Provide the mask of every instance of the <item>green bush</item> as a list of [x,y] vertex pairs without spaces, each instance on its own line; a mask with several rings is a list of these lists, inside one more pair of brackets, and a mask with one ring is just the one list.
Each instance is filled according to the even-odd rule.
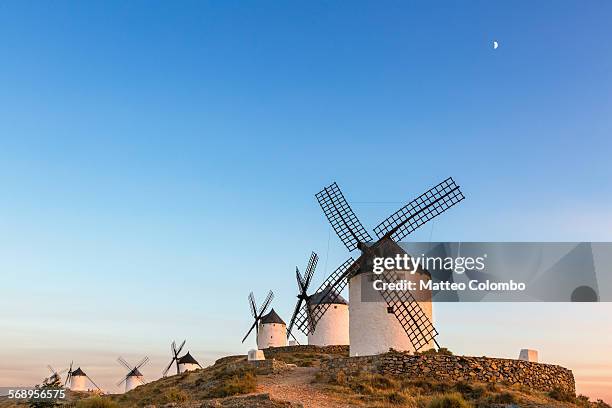
[[447,393],[435,397],[431,400],[427,407],[428,408],[471,408],[471,405],[463,399],[460,393]]
[[77,401],[76,408],[119,408],[118,404],[108,399],[103,398],[99,396],[89,398]]

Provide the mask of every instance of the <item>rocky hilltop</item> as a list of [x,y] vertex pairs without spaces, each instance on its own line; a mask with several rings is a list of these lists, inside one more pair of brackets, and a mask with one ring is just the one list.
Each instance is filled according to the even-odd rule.
[[[327,347],[296,346],[266,350],[266,360],[248,363],[245,356],[230,356],[217,360],[215,364],[204,369],[163,378],[141,386],[125,394],[98,396],[71,393],[68,400],[61,402],[59,406],[81,408],[111,408],[134,407],[161,408],[199,408],[218,407],[241,408],[311,408],[404,407],[408,408],[551,407],[586,407],[609,408],[604,402],[589,402],[587,397],[574,395],[572,372],[557,366],[522,364],[513,360],[487,359],[432,353],[416,356],[392,351],[375,357],[348,358],[348,347]],[[533,385],[525,385],[529,370],[537,370]],[[18,406],[3,400],[0,407],[27,406],[27,402]]]

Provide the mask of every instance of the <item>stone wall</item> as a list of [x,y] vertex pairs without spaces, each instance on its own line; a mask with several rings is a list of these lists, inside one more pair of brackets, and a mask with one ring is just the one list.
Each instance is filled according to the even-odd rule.
[[349,346],[347,345],[313,346],[315,345],[295,345],[297,346],[274,347],[268,348],[263,350],[266,358],[272,358],[280,353],[308,353],[331,354],[335,354],[345,356],[349,356]]
[[288,370],[288,366],[285,362],[274,359],[259,360],[251,361],[247,361],[245,357],[243,359],[226,363],[226,371],[235,371],[245,369],[253,369],[256,374],[260,375],[264,375],[278,373]]
[[560,366],[508,359],[477,357],[437,355],[414,355],[394,351],[374,356],[337,358],[322,362],[322,371],[335,375],[338,371],[342,371],[349,375],[353,375],[361,371],[399,376],[406,376],[412,378],[427,377],[443,381],[455,382],[462,381],[487,382],[506,382],[512,384],[521,384],[540,391],[549,391],[556,388],[575,393],[575,383],[572,371]]

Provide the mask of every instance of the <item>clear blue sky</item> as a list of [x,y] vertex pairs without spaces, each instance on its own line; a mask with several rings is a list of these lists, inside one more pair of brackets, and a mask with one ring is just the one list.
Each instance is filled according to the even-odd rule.
[[[612,240],[611,188],[612,117],[612,3],[605,1],[477,2],[185,2],[0,2],[0,272],[2,277],[0,355],[7,368],[0,378],[3,383],[35,381],[45,374],[43,365],[76,358],[83,367],[95,366],[108,389],[121,374],[115,355],[155,357],[148,377],[157,377],[171,339],[185,337],[206,362],[221,355],[246,350],[239,342],[250,323],[246,295],[253,289],[259,301],[269,288],[276,291],[275,309],[288,320],[294,301],[294,266],[304,266],[311,249],[322,255],[315,285],[348,254],[330,230],[313,196],[322,186],[337,180],[365,225],[371,228],[400,205],[451,174],[461,186],[468,199],[412,237],[423,240]],[[438,312],[443,341],[457,351],[478,352],[452,342],[462,336],[448,316]],[[517,353],[520,341],[497,353]]]

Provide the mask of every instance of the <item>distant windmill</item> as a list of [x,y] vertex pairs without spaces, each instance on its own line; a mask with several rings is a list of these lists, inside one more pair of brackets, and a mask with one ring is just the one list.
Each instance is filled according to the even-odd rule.
[[186,371],[192,371],[202,367],[189,352],[188,352],[180,358],[179,355],[185,344],[186,340],[185,339],[177,349],[175,340],[171,345],[172,359],[169,364],[166,368],[162,373],[163,377],[166,377],[168,372],[174,363],[176,365],[176,369],[177,375]]
[[[293,336],[292,330],[294,326],[308,336],[308,344],[321,346],[334,345],[349,345],[349,318],[348,303],[340,296],[331,296],[331,291],[324,296],[322,291],[308,296],[307,291],[311,283],[318,260],[318,255],[313,251],[311,255],[303,277],[296,266],[296,277],[298,288],[298,299],[287,331],[288,335]],[[315,331],[313,314],[327,303],[334,305],[322,315],[318,322]]]
[[98,391],[102,391],[92,379],[79,367],[75,370],[72,369],[73,365],[72,361],[68,370],[68,374],[64,385],[69,387],[73,391],[88,391],[87,384],[87,379]]
[[253,293],[251,292],[248,297],[252,315],[255,320],[252,326],[242,340],[243,344],[254,328],[256,331],[256,339],[258,349],[263,349],[271,347],[280,347],[286,345],[286,324],[273,309],[269,313],[264,315],[274,296],[273,292],[270,290],[263,304],[257,309]]
[[69,370],[68,368],[64,369],[60,371],[55,370],[51,365],[47,365],[48,368],[51,373],[51,375],[48,379],[52,381],[56,380],[61,383],[61,378],[62,374],[63,374]]
[[124,378],[115,385],[119,386],[125,382],[125,392],[129,391],[144,383],[144,378],[139,369],[145,365],[149,361],[149,357],[144,357],[139,363],[132,367],[125,359],[120,356],[117,360],[121,365],[125,367],[128,371]]
[[[448,178],[407,204],[378,225],[374,230],[378,240],[373,241],[349,205],[337,184],[333,183],[316,194],[316,198],[334,230],[349,251],[358,249],[362,252],[356,262],[352,257],[347,260],[326,279],[317,291],[324,298],[337,298],[348,283],[350,303],[350,355],[370,355],[386,352],[391,348],[398,350],[417,351],[437,344],[435,338],[438,334],[432,322],[431,298],[417,301],[411,291],[383,291],[374,293],[381,301],[367,301],[362,290],[372,289],[371,283],[363,280],[371,277],[373,257],[392,257],[405,253],[397,243],[424,224],[464,199],[463,194],[452,178]],[[314,312],[307,323],[311,331],[316,329],[317,324],[328,309],[331,304],[324,304]],[[404,271],[383,271],[382,278],[387,282],[395,282],[400,275],[405,275]],[[425,271],[418,271],[420,275],[419,279],[429,279],[429,274]]]

